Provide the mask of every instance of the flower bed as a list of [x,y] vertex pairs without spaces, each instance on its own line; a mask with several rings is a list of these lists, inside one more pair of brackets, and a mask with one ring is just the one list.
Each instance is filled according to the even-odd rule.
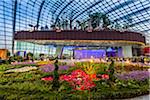
[[116,62],[115,65],[115,69],[117,70],[128,71],[141,70],[146,70],[150,68],[150,66],[145,64],[137,63],[120,63]]
[[[64,100],[69,99],[67,100],[78,99],[85,100],[89,99],[93,100],[98,99],[96,100],[103,99],[119,99],[126,98],[135,97],[139,95],[148,94],[150,89],[149,88],[149,75],[150,73],[147,71],[138,71],[140,70],[132,71],[123,71],[122,73],[118,74],[116,69],[115,68],[114,72],[116,76],[115,78],[111,77],[113,76],[112,66],[110,69],[110,65],[106,63],[101,64],[91,62],[93,63],[80,63],[79,65],[75,64],[75,66],[61,65],[59,65],[59,71],[58,69],[60,86],[57,91],[52,89],[54,77],[53,79],[53,71],[55,67],[53,64],[48,64],[40,66],[39,69],[29,71],[21,73],[0,73],[0,99],[44,99],[53,100],[57,99]],[[11,69],[17,67],[15,66],[11,66],[9,65]],[[5,66],[5,70],[10,68],[7,66]]]
[[25,65],[36,64],[35,62],[12,62],[14,63],[10,63],[15,66],[18,65]]
[[35,64],[39,65],[43,65],[52,64],[55,62],[53,61],[40,61]]
[[130,71],[132,72],[120,74],[116,75],[118,79],[125,80],[133,80],[140,81],[144,81],[150,78],[150,71]]
[[[50,72],[54,71],[54,65],[52,64],[45,64],[47,65],[40,66],[40,70],[44,72]],[[59,70],[68,70],[69,68],[69,66],[65,66],[67,65],[63,66],[59,66]]]
[[[76,70],[72,72],[71,75],[63,75],[59,77],[59,80],[62,81],[66,81],[74,88],[72,89],[79,90],[88,90],[95,86],[94,82],[91,80],[98,79],[95,77],[90,77],[90,75],[86,74],[84,71],[80,70]],[[54,79],[51,77],[44,77],[46,78],[43,78],[40,80],[51,81]]]

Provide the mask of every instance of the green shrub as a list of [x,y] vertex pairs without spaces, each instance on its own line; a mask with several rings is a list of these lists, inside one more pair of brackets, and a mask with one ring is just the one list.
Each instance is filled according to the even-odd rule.
[[54,72],[52,73],[54,73],[53,78],[54,78],[52,84],[52,88],[53,90],[57,90],[57,92],[60,86],[59,79],[58,68],[59,68],[58,64],[58,60],[56,60],[54,64],[55,66]]

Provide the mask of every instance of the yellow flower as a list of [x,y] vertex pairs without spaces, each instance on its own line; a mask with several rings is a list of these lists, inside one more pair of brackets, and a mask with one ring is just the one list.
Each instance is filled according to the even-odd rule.
[[38,64],[36,65],[43,65],[55,63],[52,61],[40,61],[36,63]]
[[88,74],[96,74],[96,72],[95,67],[90,63],[85,64],[83,66],[83,70]]

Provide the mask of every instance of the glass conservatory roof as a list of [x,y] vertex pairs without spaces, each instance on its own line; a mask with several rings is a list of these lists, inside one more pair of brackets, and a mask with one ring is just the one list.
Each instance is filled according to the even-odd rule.
[[[147,42],[148,43],[150,43],[150,0],[0,0],[0,38],[4,39],[5,40],[4,44],[11,44],[11,39],[14,27],[12,26],[15,25],[15,31],[26,30],[31,29],[30,25],[34,25],[33,26],[38,24],[40,27],[43,26],[47,25],[49,27],[59,19],[63,19],[70,20],[70,19],[74,22],[77,20],[83,20],[88,19],[90,13],[91,14],[97,12],[99,12],[107,15],[112,23],[118,23],[121,25],[119,26],[126,24],[128,25],[130,30],[134,31],[139,32],[146,36]],[[16,14],[16,17],[14,17],[14,14]],[[0,40],[0,43],[2,43],[2,40]],[[15,7],[15,2],[17,6]],[[15,24],[13,23],[14,21],[15,19]]]

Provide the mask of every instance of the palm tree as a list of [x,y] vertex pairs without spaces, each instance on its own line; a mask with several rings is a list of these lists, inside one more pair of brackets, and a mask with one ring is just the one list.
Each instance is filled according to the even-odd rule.
[[45,25],[45,30],[48,30],[49,29],[47,25]]
[[84,30],[85,30],[86,26],[87,28],[87,23],[86,25],[87,21],[82,20],[84,21],[81,23],[81,29]]
[[52,29],[55,29],[55,26],[57,25],[53,24],[50,26]]
[[77,29],[79,29],[80,26],[81,28],[81,22],[78,20],[76,20],[76,22],[78,25]]
[[72,30],[72,27],[73,19],[72,19],[74,15],[74,10],[72,10],[69,15],[68,14],[69,20],[70,30]]
[[101,19],[103,21],[103,25],[101,26],[104,28],[108,28],[106,27],[110,25],[110,21],[107,15],[102,13],[96,12],[97,13],[89,14],[89,15],[92,27],[95,29],[95,28],[100,26]]
[[102,15],[103,23],[103,28],[106,29],[107,29],[107,26],[109,26],[111,22],[110,21],[107,15],[105,14]]
[[95,29],[95,28],[100,26],[100,23],[103,17],[101,17],[105,14],[97,12],[89,15],[92,27]]
[[72,30],[72,24],[73,20],[71,19],[69,19],[70,25],[70,30]]
[[117,28],[117,30],[121,29],[121,26],[117,21],[114,26],[116,30]]
[[94,13],[89,15],[90,19],[89,21],[91,21],[91,26],[94,28],[96,28],[96,21],[98,18],[97,14],[99,13]]
[[87,25],[86,23],[88,22],[83,20],[81,23],[78,19],[77,21],[76,21],[81,29],[82,30],[86,30],[84,29],[88,26]]
[[64,31],[65,24],[64,23],[64,18],[61,22],[61,26]]
[[63,19],[61,23],[61,27],[65,30],[67,30],[68,24],[68,20],[64,19]]
[[60,19],[58,19],[56,25],[59,29],[61,28],[61,24]]
[[64,20],[64,26],[67,31],[68,25],[68,20]]

